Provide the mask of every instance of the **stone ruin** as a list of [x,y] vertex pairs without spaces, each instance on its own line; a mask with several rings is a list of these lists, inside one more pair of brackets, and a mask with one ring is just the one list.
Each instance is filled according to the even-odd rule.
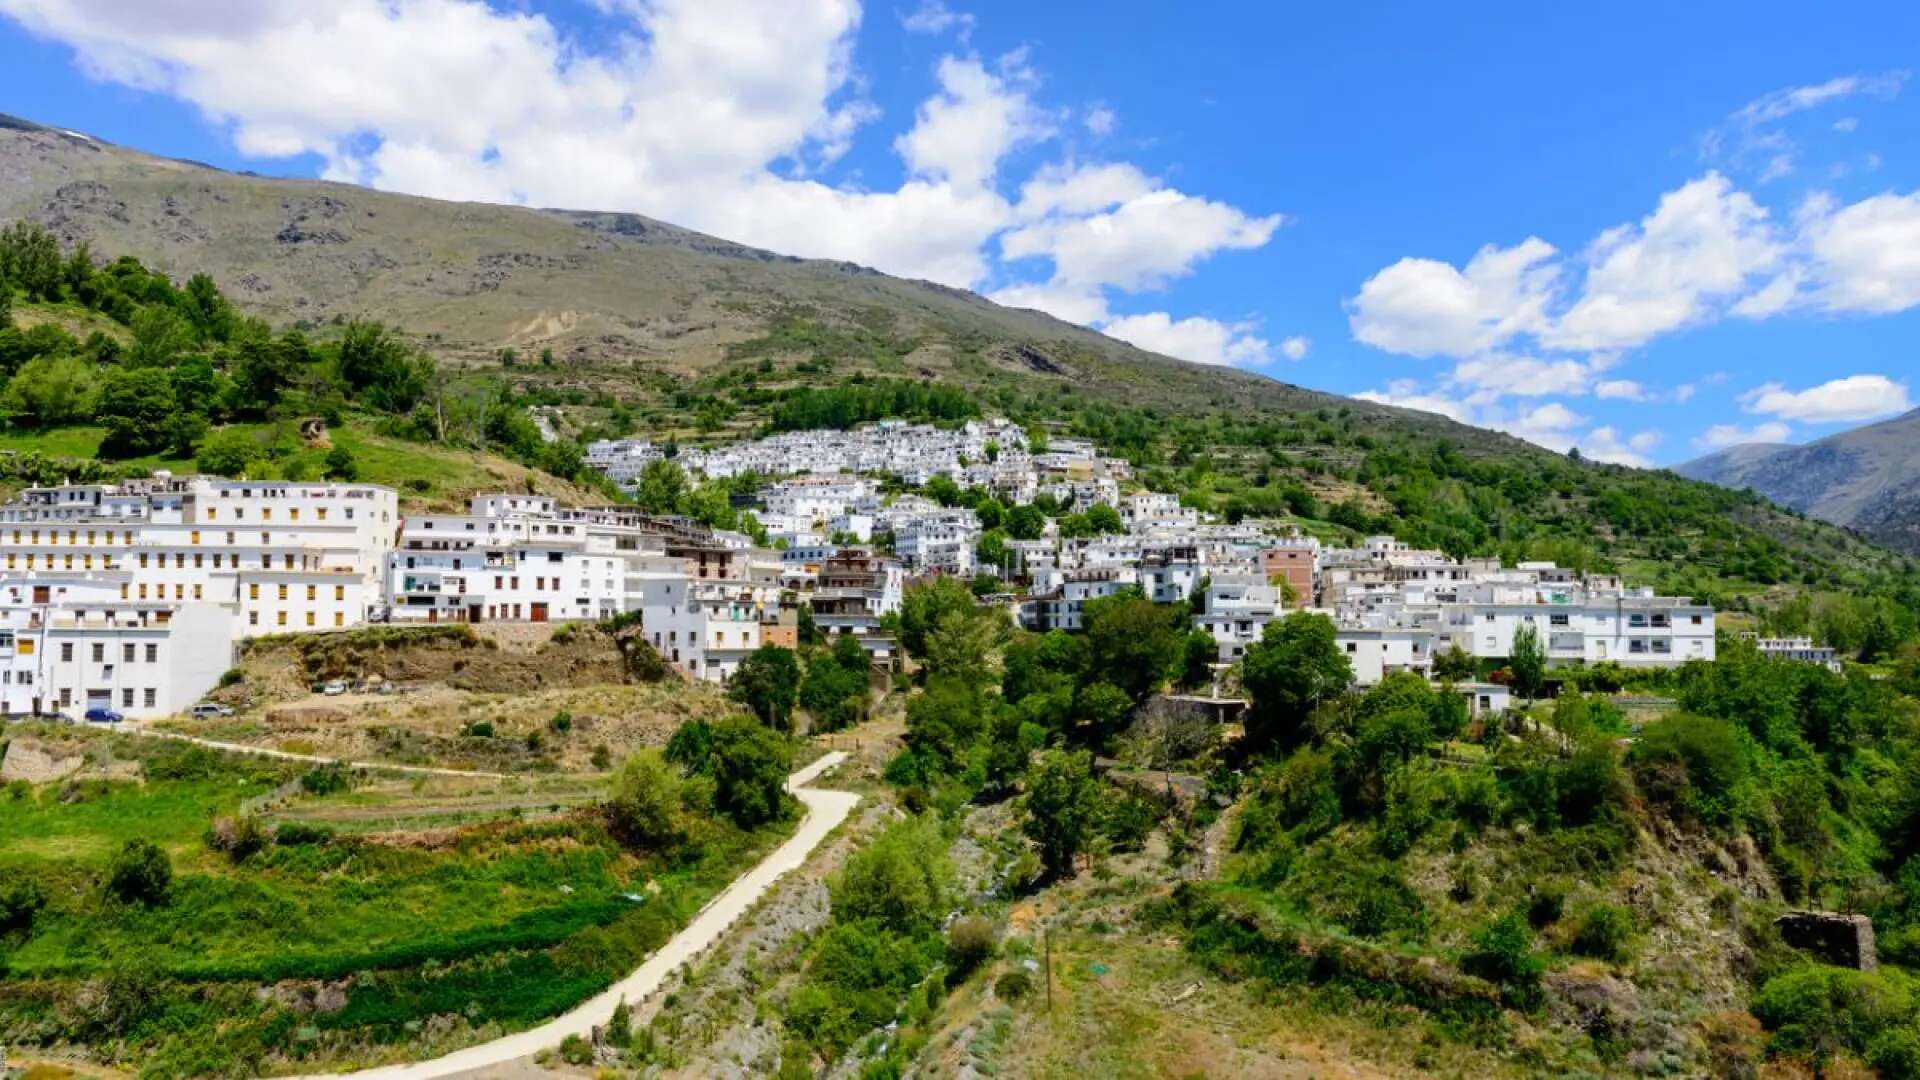
[[1811,911],[1791,911],[1774,920],[1784,941],[1792,947],[1811,953],[1825,964],[1861,970],[1875,970],[1878,965],[1874,931],[1871,921],[1866,915]]

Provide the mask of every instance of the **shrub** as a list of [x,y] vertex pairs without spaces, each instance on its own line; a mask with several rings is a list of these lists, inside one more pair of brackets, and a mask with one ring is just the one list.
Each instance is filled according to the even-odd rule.
[[998,949],[998,929],[992,921],[981,915],[970,915],[957,919],[947,930],[946,957],[950,980],[957,983],[992,959]]
[[1470,950],[1463,959],[1462,966],[1467,972],[1500,985],[1509,1003],[1518,1008],[1532,1009],[1541,1002],[1540,979],[1546,965],[1533,948],[1533,937],[1524,920],[1515,913],[1497,918],[1474,935]]
[[562,1060],[570,1065],[583,1066],[592,1064],[594,1060],[594,1049],[586,1039],[576,1034],[570,1034],[560,1042],[559,1053]]
[[348,790],[351,785],[351,775],[345,763],[335,761],[319,765],[302,775],[300,783],[303,790],[309,794],[317,796],[336,794]]
[[205,842],[210,849],[224,854],[234,863],[243,862],[266,846],[270,838],[266,829],[253,814],[214,817],[205,836]]
[[1731,722],[1681,713],[1647,726],[1631,752],[1634,775],[1642,791],[1652,800],[1667,805],[1709,825],[1726,825],[1735,818],[1748,780],[1747,752]]
[[490,721],[478,720],[467,724],[463,730],[463,734],[476,738],[491,738],[494,734],[494,727]]
[[571,731],[573,724],[573,719],[569,711],[562,709],[556,712],[550,721],[549,726],[555,733],[564,734]]
[[681,838],[681,778],[659,749],[645,746],[625,759],[614,776],[606,806],[609,822],[615,834],[630,843],[648,847],[673,846]]
[[274,841],[279,846],[325,845],[331,842],[334,836],[333,830],[326,827],[297,821],[290,821],[279,824],[274,831]]
[[4,883],[0,883],[0,934],[29,929],[35,917],[46,904],[45,890],[36,878],[14,870]]
[[1033,979],[1024,969],[1017,968],[1001,975],[994,985],[996,995],[1001,999],[1012,1002],[1021,1000],[1030,995],[1033,989]]
[[1903,978],[1888,972],[1867,972],[1805,964],[1768,980],[1756,997],[1751,1011],[1774,1033],[1773,1044],[1776,1050],[1813,1053],[1824,1057],[1839,1048],[1864,1053],[1880,1035],[1911,1023],[1915,1005]]
[[1627,960],[1634,930],[1632,916],[1626,908],[1613,904],[1599,903],[1587,909],[1581,917],[1570,947],[1577,954],[1618,963]]
[[1534,929],[1539,930],[1558,922],[1564,913],[1566,886],[1563,882],[1548,880],[1532,887],[1527,908],[1527,921]]
[[107,882],[109,891],[123,902],[156,906],[165,902],[172,878],[171,865],[166,853],[148,840],[134,839],[127,842],[110,863]]

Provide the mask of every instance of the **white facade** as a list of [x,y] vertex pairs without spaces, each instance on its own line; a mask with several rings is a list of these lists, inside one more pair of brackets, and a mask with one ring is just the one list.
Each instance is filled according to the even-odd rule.
[[397,494],[390,489],[371,485],[277,481],[238,481],[162,475],[114,486],[90,485],[30,489],[0,510],[0,570],[37,583],[95,570],[124,572],[124,602],[217,603],[230,613],[235,638],[358,626],[383,607],[384,566],[398,526]]
[[0,711],[17,714],[61,712],[78,719],[85,710],[104,709],[138,719],[186,710],[215,684],[234,659],[233,616],[229,607],[209,602],[128,603],[118,598],[127,573],[99,571],[55,580],[9,575],[0,578]]
[[1243,658],[1248,647],[1261,639],[1267,624],[1280,617],[1283,611],[1280,589],[1267,581],[1264,575],[1253,573],[1223,573],[1209,578],[1202,600],[1204,610],[1194,618],[1195,626],[1213,636],[1219,647],[1219,661],[1229,663]]

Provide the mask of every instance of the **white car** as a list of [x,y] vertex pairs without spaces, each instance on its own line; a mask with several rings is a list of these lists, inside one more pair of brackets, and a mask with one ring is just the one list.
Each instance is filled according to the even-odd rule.
[[232,716],[234,712],[233,708],[225,705],[213,702],[202,702],[193,706],[190,712],[191,716],[198,719]]
[[339,680],[333,680],[324,684],[321,688],[321,693],[326,696],[339,696],[345,694],[347,690],[346,682]]

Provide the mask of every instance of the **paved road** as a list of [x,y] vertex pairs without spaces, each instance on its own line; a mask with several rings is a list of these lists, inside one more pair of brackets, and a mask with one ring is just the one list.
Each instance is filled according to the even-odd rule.
[[570,1034],[590,1038],[592,1028],[606,1024],[621,999],[635,1006],[656,991],[670,974],[692,961],[721,937],[784,874],[801,866],[814,848],[844,820],[860,799],[856,793],[816,790],[805,785],[846,759],[846,754],[836,750],[789,776],[786,786],[805,806],[805,815],[796,832],[758,864],[731,883],[686,926],[624,979],[571,1011],[540,1026],[429,1061],[365,1070],[348,1074],[360,1078],[423,1080],[448,1077],[514,1062],[553,1047]]
[[[128,734],[171,739],[225,752],[249,754],[285,760],[318,764],[329,764],[339,760],[318,755],[304,754],[247,744],[220,741],[154,728],[131,725],[118,725],[113,729]],[[349,768],[404,773],[408,774],[510,780],[510,774],[439,767],[407,765],[374,761],[347,761]]]

